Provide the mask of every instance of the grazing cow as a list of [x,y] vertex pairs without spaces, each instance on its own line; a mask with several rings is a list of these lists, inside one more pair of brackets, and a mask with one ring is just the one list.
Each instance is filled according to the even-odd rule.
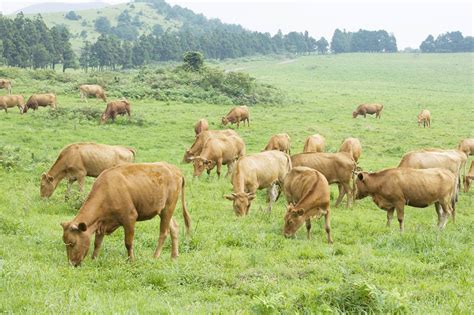
[[240,122],[241,121],[243,121],[245,127],[245,121],[247,121],[247,125],[249,126],[249,110],[247,106],[240,106],[232,108],[226,116],[222,117],[222,123],[224,126],[230,123],[232,124],[237,123],[237,128],[239,128]]
[[443,229],[446,224],[449,215],[453,214],[453,223],[455,216],[455,209],[452,201],[454,193],[455,181],[455,176],[450,171],[438,168],[424,169],[417,169],[401,167],[383,170],[375,173],[360,172],[357,176],[356,182],[357,190],[357,200],[370,196],[379,208],[387,211],[387,226],[389,226],[393,216],[394,210],[396,210],[401,232],[404,230],[404,209],[405,205],[419,208],[423,208],[435,203],[435,208],[438,215],[438,227]]
[[35,94],[31,95],[23,109],[23,113],[27,113],[28,109],[33,109],[35,112],[40,106],[43,107],[49,106],[53,109],[56,109],[57,105],[57,99],[55,94],[49,93],[47,94]]
[[284,218],[285,222],[283,232],[286,238],[294,236],[297,230],[306,222],[307,238],[311,239],[311,218],[316,217],[318,220],[323,214],[325,217],[325,228],[327,235],[328,243],[333,243],[330,228],[330,191],[328,182],[322,173],[307,167],[299,166],[292,169],[285,178],[283,188],[284,193],[288,202],[287,211]]
[[322,135],[318,134],[308,136],[305,142],[303,151],[304,153],[313,152],[324,152],[325,150],[325,139]]
[[430,127],[430,111],[426,109],[423,109],[417,117],[418,122],[418,126],[421,126],[421,123],[423,123],[423,127]]
[[467,155],[474,155],[474,138],[466,138],[468,139],[464,139],[459,143],[458,150],[462,151]]
[[224,130],[212,130],[204,131],[195,137],[195,140],[191,148],[186,150],[183,159],[182,163],[188,163],[192,162],[192,157],[198,156],[200,154],[205,143],[209,138],[224,138],[232,136],[239,136],[235,131],[230,129]]
[[264,151],[275,150],[281,151],[287,153],[287,154],[291,154],[290,149],[291,144],[291,140],[288,134],[286,133],[280,133],[282,134],[277,134],[272,136],[264,149]]
[[108,103],[106,109],[102,115],[100,121],[102,124],[106,122],[110,117],[114,123],[117,114],[123,116],[127,113],[130,120],[131,109],[130,108],[130,104],[127,100],[123,99],[125,100],[119,100],[111,102]]
[[10,80],[6,79],[0,79],[0,89],[6,89],[8,94],[12,95],[12,84]]
[[358,162],[362,152],[362,148],[359,139],[350,137],[346,139],[345,139],[341,145],[339,152],[346,152],[350,154],[356,163],[357,162]]
[[241,156],[245,155],[245,142],[238,136],[231,136],[223,138],[209,138],[204,145],[201,153],[197,156],[191,158],[194,165],[194,172],[193,176],[200,176],[205,169],[207,169],[208,176],[212,169],[217,165],[217,174],[220,179],[222,165],[227,165],[228,169],[226,176],[230,173],[234,162]]
[[470,188],[471,183],[474,179],[474,159],[471,163],[470,169],[469,169],[468,173],[464,176],[463,180],[464,184],[464,192],[468,192]]
[[95,96],[96,98],[100,98],[105,102],[107,102],[106,97],[105,91],[103,87],[99,85],[82,85],[79,87],[81,100],[85,100],[87,103],[87,98],[90,96]]
[[19,109],[21,114],[22,112],[25,104],[23,96],[19,95],[7,95],[3,96],[0,96],[0,110],[4,109],[6,114],[7,113],[7,109],[10,108],[17,106]]
[[339,194],[334,207],[338,207],[344,196],[347,194],[347,200],[346,207],[349,207],[352,200],[352,190],[350,188],[350,183],[353,173],[356,168],[356,164],[351,155],[345,152],[333,153],[319,153],[312,152],[308,153],[302,153],[291,156],[292,163],[293,167],[300,166],[306,166],[321,172],[326,178],[329,184],[338,183]]
[[209,130],[209,125],[207,120],[203,118],[199,120],[198,120],[195,125],[194,128],[196,136],[200,134],[201,132]]
[[181,171],[173,165],[161,162],[157,163],[129,164],[116,166],[105,171],[97,178],[87,198],[76,217],[69,222],[61,223],[63,230],[63,241],[66,246],[67,256],[71,265],[78,266],[83,261],[89,250],[91,236],[95,233],[94,249],[92,259],[97,257],[104,236],[110,234],[120,227],[124,227],[125,243],[129,260],[134,260],[133,241],[136,222],[148,220],[158,215],[160,216],[160,233],[157,248],[154,254],[155,259],[160,256],[167,234],[170,233],[172,245],[171,257],[175,259],[178,255],[178,225],[172,216],[181,192],[181,200],[187,236],[191,227],[191,219],[185,203],[185,180]]
[[279,193],[276,192],[276,185],[281,186],[285,177],[292,167],[290,156],[280,151],[273,150],[271,151],[266,151],[242,157],[237,161],[232,174],[233,194],[224,196],[227,199],[233,201],[233,207],[234,211],[237,216],[244,216],[248,214],[251,205],[251,201],[256,197],[256,190],[267,189],[267,202],[269,202],[268,211],[271,211],[273,203],[278,199]]
[[53,193],[57,186],[64,178],[68,179],[68,188],[66,194],[66,198],[69,194],[73,183],[77,180],[81,191],[83,190],[84,180],[86,176],[95,177],[99,176],[104,170],[121,164],[134,162],[135,150],[131,148],[92,143],[74,143],[63,148],[55,162],[48,172],[42,174],[40,192],[41,197],[49,198]]
[[380,119],[381,115],[381,111],[383,110],[383,105],[381,104],[363,104],[358,106],[356,110],[352,113],[353,117],[354,118],[355,118],[359,115],[363,115],[365,119],[368,113],[369,114],[371,115],[376,114],[376,118]]

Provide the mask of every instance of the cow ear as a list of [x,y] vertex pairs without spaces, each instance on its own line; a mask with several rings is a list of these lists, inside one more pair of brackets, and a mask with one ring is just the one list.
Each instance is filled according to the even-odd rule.
[[300,209],[297,211],[296,212],[298,216],[302,216],[304,213],[304,209]]
[[60,224],[64,230],[65,229],[66,229],[69,224],[68,222],[61,222]]
[[87,226],[86,223],[82,222],[78,224],[78,229],[83,232],[84,232],[87,230]]
[[248,196],[248,200],[250,201],[254,199],[255,199],[256,195],[253,193],[249,193]]
[[363,173],[359,173],[357,176],[357,178],[361,181],[363,181],[364,178]]
[[225,195],[224,197],[229,200],[235,200],[235,199],[234,195]]

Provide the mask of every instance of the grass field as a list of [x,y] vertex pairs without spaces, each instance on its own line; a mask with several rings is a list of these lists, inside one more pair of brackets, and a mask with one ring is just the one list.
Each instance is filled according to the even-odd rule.
[[[132,122],[120,117],[115,124],[99,125],[97,121],[43,109],[22,116],[12,109],[8,114],[0,113],[0,287],[0,313],[330,313],[471,313],[474,308],[473,246],[474,242],[474,191],[460,195],[456,225],[450,220],[445,230],[437,230],[434,206],[422,209],[407,207],[405,211],[405,232],[400,235],[396,220],[390,229],[385,227],[385,215],[369,198],[359,201],[350,209],[332,207],[332,229],[334,245],[327,245],[322,220],[313,223],[313,240],[306,240],[304,226],[297,234],[297,239],[285,239],[282,234],[285,206],[284,197],[277,202],[271,215],[264,212],[266,194],[260,192],[247,217],[236,218],[231,203],[222,197],[232,190],[228,179],[217,179],[215,174],[192,180],[192,166],[179,164],[185,149],[191,145],[194,136],[193,125],[198,118],[207,117],[213,129],[220,129],[220,117],[228,111],[228,106],[172,103],[143,100],[132,102]],[[461,138],[474,137],[472,118],[474,114],[474,54],[417,55],[413,54],[348,54],[340,55],[303,57],[293,60],[266,59],[229,61],[221,64],[225,69],[241,69],[255,76],[262,82],[274,84],[286,92],[292,101],[282,106],[256,106],[251,108],[251,126],[237,130],[245,141],[248,153],[259,152],[273,133],[288,132],[293,142],[293,153],[301,152],[306,136],[318,132],[326,137],[328,151],[336,151],[344,138],[352,136],[362,139],[363,151],[359,165],[366,171],[396,166],[404,152],[421,147],[454,148]],[[136,260],[132,263],[127,262],[122,229],[105,238],[99,258],[93,261],[88,257],[80,268],[72,268],[67,263],[60,222],[72,219],[86,195],[64,202],[65,182],[61,185],[50,200],[41,200],[39,193],[39,176],[51,166],[61,148],[70,142],[91,141],[132,146],[138,150],[137,162],[166,161],[180,166],[187,178],[186,196],[193,222],[193,236],[189,242],[185,241],[181,208],[177,207],[175,216],[180,224],[180,257],[174,262],[170,260],[170,238],[159,261],[152,258],[159,232],[159,218],[137,224],[134,243]],[[361,102],[380,102],[384,104],[382,119],[350,117],[352,110]],[[80,103],[78,94],[58,95],[60,107],[71,109],[83,107],[104,108],[102,101],[90,100],[88,104]],[[416,116],[421,108],[428,108],[432,115],[432,129],[417,128]],[[33,82],[14,88],[27,96],[46,83]],[[332,185],[332,206],[337,189]],[[86,192],[94,181],[88,178]]]

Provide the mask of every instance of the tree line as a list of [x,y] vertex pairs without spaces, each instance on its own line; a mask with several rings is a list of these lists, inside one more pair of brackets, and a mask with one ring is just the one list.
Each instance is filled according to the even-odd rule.
[[61,64],[63,72],[68,68],[77,68],[77,62],[76,57],[71,47],[70,40],[70,34],[67,28],[60,26],[55,26],[49,29],[40,15],[32,19],[24,17],[23,13],[19,13],[13,20],[0,15],[0,61],[8,65],[25,68],[29,67],[34,68],[45,68],[50,67],[54,69],[56,65]]
[[363,30],[362,29],[356,32],[347,32],[344,30],[336,29],[331,40],[331,51],[335,53],[364,52],[397,52],[397,45],[395,36],[384,30],[373,31]]
[[470,36],[463,37],[462,32],[457,31],[441,34],[435,39],[431,34],[421,43],[420,48],[421,52],[428,53],[444,53],[467,52],[474,52],[474,37]]

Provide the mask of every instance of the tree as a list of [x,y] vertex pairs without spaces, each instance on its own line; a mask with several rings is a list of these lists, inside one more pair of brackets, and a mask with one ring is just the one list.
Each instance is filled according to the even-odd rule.
[[95,20],[94,27],[95,25],[95,30],[102,34],[105,33],[109,32],[111,28],[111,26],[110,22],[107,17],[102,16]]
[[430,35],[421,43],[420,48],[420,50],[423,52],[431,53],[435,51],[435,44],[434,37],[431,35]]
[[69,11],[65,16],[66,19],[71,20],[77,20],[81,19],[81,16],[75,13],[77,12],[73,11]]
[[185,52],[183,60],[185,69],[191,71],[199,71],[202,67],[204,63],[204,58],[202,54],[202,53],[194,51],[190,52]]
[[349,35],[344,31],[345,32],[340,31],[342,30],[336,29],[333,35],[331,42],[331,50],[335,53],[340,53],[349,52],[350,50],[350,46]]
[[317,50],[319,54],[326,54],[328,51],[329,44],[325,38],[323,37],[316,42],[316,44]]
[[43,44],[37,44],[33,46],[32,51],[33,51],[32,58],[33,66],[35,69],[38,68],[45,68],[50,62],[51,57],[50,57],[49,53]]

